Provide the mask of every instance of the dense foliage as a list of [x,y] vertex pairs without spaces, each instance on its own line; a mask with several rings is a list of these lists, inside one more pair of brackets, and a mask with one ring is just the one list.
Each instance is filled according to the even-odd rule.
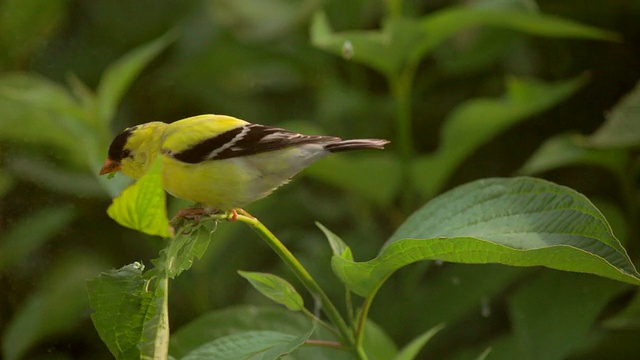
[[[435,1],[204,0],[135,2],[4,0],[0,7],[0,105],[0,280],[3,296],[0,301],[2,359],[141,358],[141,354],[161,358],[168,341],[170,356],[187,359],[246,356],[263,351],[266,359],[289,353],[291,358],[397,358],[496,359],[633,358],[639,351],[638,272],[640,220],[638,189],[640,130],[639,2],[523,0]],[[350,138],[389,138],[393,143],[383,152],[337,155],[317,163],[272,196],[247,208],[260,222],[246,215],[238,222],[208,221],[170,237],[162,208],[165,201],[154,172],[134,186],[121,174],[110,180],[97,175],[112,136],[126,126],[151,121],[171,121],[202,113],[230,114],[252,122]],[[188,203],[168,199],[168,217]],[[143,193],[145,200],[132,207],[130,200]],[[147,235],[127,227],[170,238]],[[276,254],[252,230],[256,230]]]

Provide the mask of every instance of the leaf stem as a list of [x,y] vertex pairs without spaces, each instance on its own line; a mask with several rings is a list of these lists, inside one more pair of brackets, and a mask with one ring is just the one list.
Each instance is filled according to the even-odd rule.
[[338,349],[343,350],[345,349],[343,345],[337,342],[331,341],[310,339],[305,342],[308,345],[316,346],[329,347]]
[[303,308],[301,312],[311,320],[318,323],[337,337],[341,337],[341,334],[333,327],[321,319],[316,316],[307,309]]
[[341,336],[343,343],[349,347],[354,343],[354,337],[352,332],[347,325],[345,321],[327,295],[298,260],[294,256],[279,240],[276,236],[257,219],[248,214],[246,211],[239,209],[237,220],[249,225],[276,253],[285,263],[311,293],[319,298],[326,315],[337,328]]
[[370,309],[374,298],[380,288],[386,281],[390,275],[389,273],[385,278],[381,280],[372,292],[365,298],[358,318],[356,330],[356,346],[359,350],[363,349],[364,333],[365,326],[368,315]]

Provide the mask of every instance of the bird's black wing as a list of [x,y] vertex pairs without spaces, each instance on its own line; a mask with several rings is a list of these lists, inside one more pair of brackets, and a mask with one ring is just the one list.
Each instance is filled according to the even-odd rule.
[[243,156],[247,156],[282,149],[290,146],[309,143],[318,143],[338,141],[341,140],[336,137],[322,136],[312,136],[304,135],[284,129],[255,124],[249,124],[247,125],[238,127],[204,140],[193,146],[183,151],[170,155],[176,159],[186,163],[198,163],[209,160],[219,160]]

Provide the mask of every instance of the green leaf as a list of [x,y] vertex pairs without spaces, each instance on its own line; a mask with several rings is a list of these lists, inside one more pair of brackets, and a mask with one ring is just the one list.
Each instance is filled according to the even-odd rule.
[[164,237],[172,237],[172,232],[167,218],[166,209],[166,196],[162,187],[161,170],[162,166],[161,159],[158,157],[147,173],[135,183],[124,190],[121,195],[115,198],[107,210],[107,214],[118,223],[126,227],[143,232],[150,235],[156,235]]
[[640,118],[640,82],[638,82],[635,88],[618,102],[608,116],[605,122],[589,139],[590,145],[600,148],[638,148],[640,145],[640,121],[637,120]]
[[170,31],[155,40],[139,47],[131,51],[115,62],[105,71],[96,91],[98,103],[98,114],[100,121],[104,124],[108,124],[113,118],[120,100],[130,85],[146,65],[168,46],[176,37],[175,31]]
[[[182,358],[187,354],[216,339],[238,332],[265,330],[270,330],[288,334],[301,333],[307,330],[312,324],[310,320],[299,313],[290,312],[282,307],[260,307],[243,305],[210,312],[202,315],[172,334],[170,350],[172,357]],[[319,332],[324,331],[320,327]]]
[[397,74],[409,59],[418,60],[424,54],[421,50],[421,45],[424,41],[424,35],[423,30],[417,20],[406,18],[392,18],[385,21],[381,31],[348,31],[337,33],[333,32],[324,13],[319,11],[314,17],[311,27],[311,41],[314,46],[337,55],[341,55],[347,59],[365,64],[388,76]]
[[388,76],[396,76],[405,66],[417,64],[422,58],[436,47],[455,34],[470,27],[483,25],[519,31],[534,35],[550,37],[595,39],[600,40],[618,40],[619,36],[612,32],[599,29],[556,17],[519,11],[462,7],[453,7],[443,10],[434,12],[418,20],[402,18],[391,18],[384,23],[381,31],[348,31],[335,33],[331,28],[325,14],[320,12],[315,15],[311,27],[311,40],[313,45],[327,51],[367,65]]
[[[219,338],[233,334],[254,331],[274,331],[286,334],[305,334],[313,324],[311,320],[298,312],[292,312],[282,307],[259,307],[242,305],[215,311],[205,314],[179,329],[171,336],[171,355],[177,358],[182,358],[187,354],[198,348]],[[364,336],[364,347],[372,360],[383,360],[393,358],[396,352],[395,345],[383,331],[371,321],[366,321]],[[313,346],[305,346],[298,349],[285,359],[316,360],[352,360],[353,356],[347,352],[333,348]],[[311,338],[332,341],[338,341],[334,334],[322,327],[318,327]]]
[[335,256],[343,257],[348,260],[353,260],[352,252],[350,248],[339,236],[332,232],[320,223],[315,221],[316,226],[323,232],[329,243]]
[[29,349],[38,344],[44,344],[48,339],[57,338],[64,334],[72,334],[80,329],[80,325],[85,316],[85,312],[88,306],[84,285],[87,278],[98,272],[101,267],[105,266],[100,258],[89,252],[85,251],[59,255],[40,281],[36,289],[26,297],[20,307],[6,324],[2,339],[2,358],[8,360],[24,359]]
[[415,359],[418,355],[421,349],[425,346],[428,341],[445,327],[445,324],[440,324],[424,333],[413,340],[403,348],[399,352],[394,359],[397,360],[411,360]]
[[172,279],[176,277],[186,270],[190,269],[193,263],[195,258],[201,259],[205,252],[211,240],[212,231],[205,227],[203,223],[196,228],[189,231],[182,229],[172,238],[168,240],[167,247],[161,251],[158,259],[152,261],[158,271],[165,271],[168,277]]
[[270,349],[260,357],[262,359],[268,360],[272,359],[276,360],[281,358],[295,351],[303,345],[310,339],[315,330],[315,323],[308,331],[304,332],[292,339],[286,343],[274,347]]
[[142,342],[144,325],[156,312],[154,293],[148,290],[148,281],[144,279],[142,273],[145,267],[137,262],[116,270],[112,270],[87,281],[87,287],[90,303],[95,312],[91,315],[95,328],[102,339],[116,359],[129,359],[140,358],[140,351],[138,344]]
[[511,358],[540,359],[558,360],[567,358],[573,350],[591,341],[590,334],[596,321],[607,304],[615,297],[629,288],[627,285],[610,281],[602,278],[595,278],[581,274],[546,272],[521,286],[508,300],[509,310],[513,331],[519,345],[517,352],[511,354]]
[[240,275],[249,281],[251,285],[263,295],[277,303],[285,306],[292,311],[300,311],[304,309],[304,303],[302,298],[293,286],[287,281],[273,274],[255,272],[237,271]]
[[334,256],[332,260],[333,271],[354,292],[365,297],[377,289],[387,277],[401,267],[420,260],[438,259],[446,261],[466,263],[497,263],[515,266],[544,266],[555,269],[594,274],[633,284],[640,285],[640,276],[625,251],[611,231],[610,227],[598,209],[593,206],[586,197],[569,188],[538,179],[528,178],[517,178],[507,179],[496,178],[476,181],[459,187],[436,198],[417,211],[402,225],[385,245],[377,257],[367,262],[353,262]]
[[235,359],[249,359],[261,355],[259,359],[278,359],[287,354],[293,351],[303,344],[309,337],[312,334],[309,332],[297,337],[286,333],[271,331],[249,331],[229,335],[215,340],[202,346],[183,357],[182,360]]
[[70,206],[58,206],[56,207],[44,208],[25,216],[12,226],[7,232],[2,235],[3,240],[0,244],[0,274],[6,268],[18,263],[23,260],[69,224],[75,218],[76,212],[74,208]]
[[516,11],[509,9],[497,9],[462,7],[452,7],[428,15],[423,18],[422,23],[425,34],[432,35],[426,41],[425,49],[429,50],[438,45],[452,35],[466,28],[482,25],[514,30],[533,35],[557,38],[579,38],[597,40],[619,41],[620,37],[615,32],[604,30],[559,17],[533,12]]
[[552,137],[543,143],[540,147],[527,161],[519,171],[522,174],[529,175],[536,174],[566,166],[577,165],[585,165],[598,166],[607,169],[620,176],[625,176],[626,171],[629,161],[627,153],[621,149],[595,149],[588,146],[588,141],[582,136],[575,134],[565,134]]
[[506,129],[532,116],[549,108],[567,98],[574,93],[586,83],[587,77],[583,75],[570,80],[552,84],[548,84],[537,80],[509,78],[506,85],[507,89],[505,96],[498,98],[484,98],[474,99],[462,104],[455,109],[444,122],[440,136],[440,145],[436,152],[417,159],[413,165],[413,177],[414,187],[428,197],[434,196],[444,185],[453,172],[471,153]]
[[398,351],[396,345],[387,333],[378,325],[369,319],[366,320],[364,332],[363,347],[370,360],[382,360],[393,359],[396,355]]

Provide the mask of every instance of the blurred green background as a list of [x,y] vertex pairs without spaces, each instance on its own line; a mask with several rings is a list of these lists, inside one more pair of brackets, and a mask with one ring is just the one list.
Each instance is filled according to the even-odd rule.
[[[127,126],[152,121],[170,121],[205,113],[229,114],[252,122],[350,138],[386,138],[393,141],[384,154],[342,155],[316,164],[272,196],[246,208],[281,238],[335,299],[342,297],[342,289],[330,270],[331,251],[313,221],[319,221],[349,243],[358,261],[372,258],[392,232],[410,213],[437,193],[476,178],[514,175],[547,138],[568,132],[590,134],[600,127],[618,100],[632,90],[640,76],[640,0],[405,1],[235,0],[136,1],[0,0],[0,298],[0,331],[3,359],[40,359],[111,358],[92,326],[84,281],[100,272],[137,261],[148,264],[162,247],[161,241],[118,226],[105,212],[110,200],[127,182],[121,174],[112,180],[98,179],[97,173],[112,137]],[[619,41],[541,37],[505,28],[469,27],[448,38],[418,62],[409,99],[411,151],[416,158],[438,149],[443,122],[470,99],[487,98],[508,102],[507,79],[532,79],[553,84],[577,78],[580,85],[477,147],[431,192],[409,188],[398,175],[396,159],[404,144],[396,122],[398,105],[385,76],[355,60],[330,54],[311,44],[310,29],[321,9],[335,31],[380,29],[390,15],[418,19],[450,6],[479,7],[553,15],[617,33]],[[511,331],[507,299],[519,298],[518,284],[530,278],[533,272],[499,266],[442,265],[434,268],[424,263],[405,268],[382,289],[370,315],[399,346],[443,320],[451,326],[424,351],[433,358],[451,358]],[[269,304],[236,273],[237,269],[274,272],[295,282],[278,258],[242,224],[220,223],[205,257],[171,285],[170,312],[172,330],[206,312],[240,304]],[[637,214],[627,208],[628,195],[609,172],[590,166],[570,166],[544,172],[541,176],[576,189],[595,201],[610,219],[622,241],[636,233]],[[578,343],[592,346],[574,358],[597,358],[599,352],[628,354],[639,351],[637,324],[608,333],[586,333]],[[143,66],[119,72],[117,80],[104,81],[126,53],[158,39]],[[596,311],[621,309],[632,294],[607,298]],[[637,259],[637,238],[626,244]],[[184,204],[170,203],[172,213]],[[431,177],[429,167],[420,174]],[[380,52],[381,59],[394,54]]]

